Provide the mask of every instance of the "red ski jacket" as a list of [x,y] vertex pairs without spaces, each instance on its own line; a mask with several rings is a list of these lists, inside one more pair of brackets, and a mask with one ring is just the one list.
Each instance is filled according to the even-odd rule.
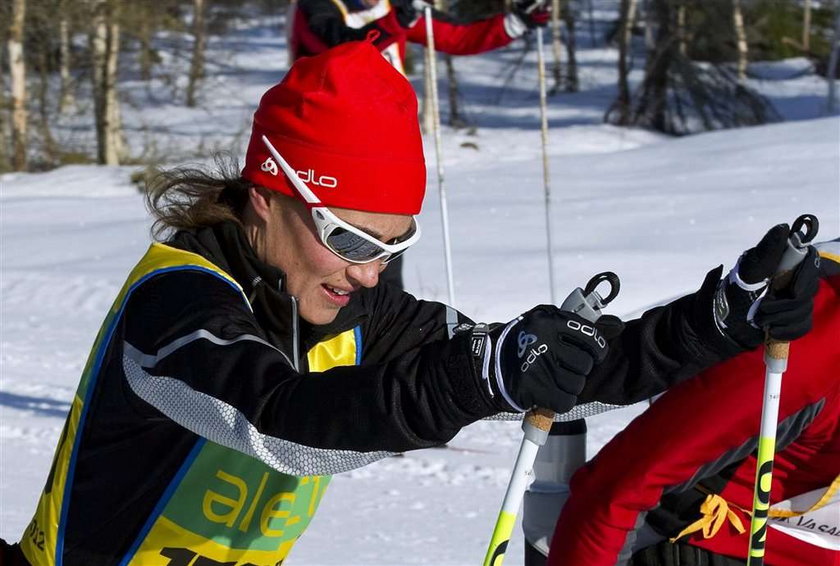
[[[368,39],[371,30],[378,32],[373,42],[397,69],[404,73],[406,42],[426,45],[427,41],[426,20],[421,16],[408,30],[399,24],[388,0],[382,0],[375,6],[363,11],[354,11],[340,0],[297,0],[296,6],[290,13],[291,30],[289,44],[292,60],[305,56],[318,54],[333,46],[346,42]],[[432,26],[436,50],[455,55],[469,55],[483,52],[507,45],[517,36],[515,31],[505,24],[505,14],[500,14],[489,18],[468,23],[457,23],[441,12],[433,11]]]
[[[662,535],[673,538],[688,529],[682,540],[715,553],[746,560],[756,465],[755,458],[764,384],[763,352],[761,348],[730,359],[671,389],[610,442],[571,479],[571,495],[558,519],[547,562],[549,566],[608,566],[626,563],[636,538],[634,533],[646,522]],[[840,566],[840,332],[840,239],[820,246],[822,280],[815,303],[813,331],[791,344],[789,363],[782,382],[777,445],[771,493],[771,519],[766,540],[765,564],[769,566]],[[735,523],[740,523],[746,530],[740,533]]]

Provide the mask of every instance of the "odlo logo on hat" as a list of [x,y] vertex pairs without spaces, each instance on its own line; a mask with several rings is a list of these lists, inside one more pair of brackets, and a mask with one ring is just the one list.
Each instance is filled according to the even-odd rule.
[[313,186],[319,186],[327,188],[337,188],[338,184],[338,178],[326,175],[320,175],[310,168],[305,171],[296,170],[296,173],[303,182]]
[[278,167],[273,158],[269,157],[261,164],[260,168],[261,170],[270,174],[273,176],[278,176]]
[[[337,188],[339,183],[338,178],[327,175],[321,175],[310,168],[304,171],[298,170],[294,171],[300,179],[305,183],[311,186],[317,186],[327,188]],[[268,157],[260,166],[261,170],[273,176],[278,176],[279,171],[278,166],[273,157]]]

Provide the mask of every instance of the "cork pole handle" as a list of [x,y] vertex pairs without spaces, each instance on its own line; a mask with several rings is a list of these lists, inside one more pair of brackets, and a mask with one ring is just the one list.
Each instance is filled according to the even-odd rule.
[[550,431],[555,416],[555,412],[544,408],[535,408],[528,412],[524,418],[526,423],[535,428],[546,432]]

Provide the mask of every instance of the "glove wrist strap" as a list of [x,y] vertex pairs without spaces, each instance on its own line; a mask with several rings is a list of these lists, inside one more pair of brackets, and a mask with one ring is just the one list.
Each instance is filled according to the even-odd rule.
[[736,264],[729,273],[728,278],[729,282],[736,285],[741,289],[748,292],[755,292],[763,289],[768,283],[768,279],[763,279],[758,282],[750,284],[742,280],[739,274],[740,268],[741,260],[740,257]]
[[503,22],[505,31],[510,38],[515,39],[520,37],[525,34],[528,29],[527,24],[519,16],[514,13],[509,13],[505,15]]
[[494,363],[496,386],[507,404],[516,412],[524,413],[526,410],[519,406],[509,395],[504,382],[501,362],[502,348],[506,338],[509,333],[523,318],[520,316],[508,323],[502,331],[498,339],[494,345]]

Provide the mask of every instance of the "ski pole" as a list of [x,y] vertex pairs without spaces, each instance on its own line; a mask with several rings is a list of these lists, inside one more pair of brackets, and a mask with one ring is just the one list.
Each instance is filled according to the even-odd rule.
[[543,28],[537,27],[537,48],[539,92],[541,123],[541,138],[545,203],[545,218],[547,242],[547,248],[550,294],[551,302],[555,304],[555,287],[553,263],[550,206],[551,202],[550,185],[550,176],[548,156],[548,131],[545,64],[544,53]]
[[[555,415],[553,411],[536,407],[525,415],[522,426],[524,434],[511,476],[484,561],[483,566],[501,566],[513,530],[520,505],[529,482],[533,475],[533,467],[539,447],[545,443]],[[573,291],[560,306],[561,310],[572,312],[593,323],[600,317],[601,310],[617,296],[620,284],[617,274],[610,272],[604,272],[594,276],[582,291],[579,287]],[[604,299],[596,289],[603,282],[609,282],[610,291]]]
[[[770,499],[782,378],[787,366],[790,342],[774,340],[767,335],[764,358],[766,369],[756,467],[756,476],[754,490],[753,510],[751,520],[748,566],[762,566],[765,552],[767,521],[770,504]],[[806,214],[799,217],[792,226],[786,250],[771,284],[773,289],[782,289],[789,283],[795,268],[805,259],[808,245],[817,233],[819,224],[815,216]]]
[[449,305],[455,307],[454,280],[452,264],[447,202],[444,181],[440,127],[439,103],[437,85],[435,42],[433,28],[432,7],[426,3],[424,10],[427,39],[426,62],[429,69],[428,77],[431,83],[430,89],[433,118],[433,127],[435,143],[437,174],[442,220],[443,236],[445,252],[445,260]]

